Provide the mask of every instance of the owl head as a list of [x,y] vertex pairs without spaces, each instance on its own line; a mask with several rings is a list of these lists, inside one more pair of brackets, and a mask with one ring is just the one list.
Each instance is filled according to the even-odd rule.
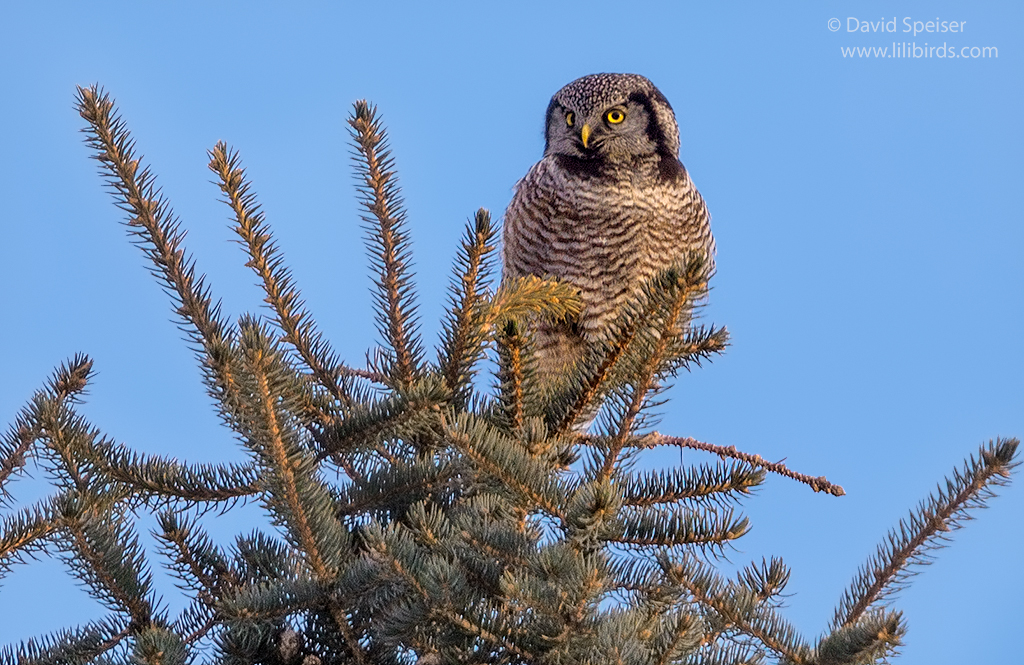
[[678,166],[679,132],[673,110],[664,95],[645,77],[639,75],[602,73],[582,77],[563,87],[552,98],[547,111],[545,155],[554,155],[587,162],[610,163],[629,163],[637,157],[660,157],[670,171]]

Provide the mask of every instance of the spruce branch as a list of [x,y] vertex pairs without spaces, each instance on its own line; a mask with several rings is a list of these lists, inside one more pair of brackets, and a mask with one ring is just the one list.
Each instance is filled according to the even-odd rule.
[[212,634],[224,618],[209,608],[205,601],[195,601],[181,613],[172,626],[173,629],[183,636],[184,642],[188,645],[193,645],[206,639]]
[[225,595],[216,605],[217,611],[223,614],[226,619],[236,621],[262,621],[282,618],[301,610],[315,610],[321,606],[325,597],[329,597],[329,586],[319,581],[308,579],[280,579],[243,586]]
[[[297,434],[291,424],[293,416],[289,412],[289,396],[295,393],[282,390],[287,384],[290,373],[282,355],[265,329],[252,319],[244,318],[240,323],[240,355],[253,382],[249,390],[254,408],[243,425],[247,435],[247,443],[258,456],[269,477],[263,497],[276,522],[285,528],[293,543],[302,553],[316,584],[327,583],[337,578],[351,550],[350,536],[334,513],[330,493],[319,475],[315,458],[303,447],[299,446]],[[356,663],[363,663],[366,657],[340,599],[332,598],[327,608]]]
[[598,478],[605,479],[611,477],[621,452],[629,436],[633,433],[636,419],[649,397],[649,393],[657,387],[657,380],[667,359],[666,354],[672,339],[688,322],[695,300],[706,294],[707,288],[703,261],[695,260],[686,265],[682,270],[670,269],[655,279],[649,287],[647,298],[654,307],[659,324],[649,350],[627,387],[628,404],[618,423],[618,431],[613,434],[608,444]]
[[134,636],[131,662],[141,665],[185,665],[190,662],[191,658],[184,640],[178,635],[162,626],[149,626]]
[[532,315],[539,315],[556,319],[576,316],[580,313],[581,303],[577,289],[568,284],[552,280],[538,278],[533,275],[505,280],[488,303],[483,314],[486,327],[500,325],[508,319],[524,319]]
[[258,530],[247,536],[239,536],[234,544],[232,571],[245,584],[256,584],[266,580],[285,579],[296,579],[306,570],[300,553],[288,543]]
[[726,328],[720,327],[690,326],[685,334],[671,337],[667,346],[665,361],[659,371],[659,376],[672,376],[682,369],[691,369],[693,365],[700,366],[701,362],[708,359],[714,355],[723,353],[729,342],[729,334]]
[[811,650],[800,637],[792,626],[786,622],[757,594],[753,593],[743,585],[725,581],[716,573],[691,555],[686,555],[678,560],[671,560],[665,553],[658,557],[667,580],[676,585],[701,605],[710,610],[711,630],[704,638],[704,644],[714,644],[722,634],[734,631],[754,638],[783,661],[792,665],[812,665]]
[[496,520],[493,516],[514,511],[495,495],[479,495],[466,501],[464,509],[452,513],[450,520],[453,530],[453,536],[445,546],[476,589],[488,597],[496,598],[503,611],[508,609],[502,597],[501,579],[507,570],[519,569],[530,565],[538,538],[536,534],[525,528],[517,521],[510,522]]
[[124,497],[127,493],[106,478],[98,469],[102,464],[102,460],[97,452],[98,444],[103,438],[100,432],[67,403],[36,395],[33,416],[42,432],[40,453],[55,483],[63,489],[69,490],[76,496],[92,499],[103,495],[107,501],[113,502]]
[[10,498],[5,488],[6,481],[25,466],[34,445],[45,434],[39,419],[40,412],[55,412],[60,410],[64,402],[73,402],[85,389],[92,376],[92,360],[83,354],[76,354],[72,359],[60,365],[47,383],[47,387],[37,392],[30,404],[23,408],[12,425],[0,440],[0,506]]
[[638,321],[634,319],[627,319],[624,326],[620,327],[611,340],[595,344],[590,353],[578,366],[579,370],[569,375],[569,385],[550,400],[547,416],[549,427],[555,435],[563,435],[569,432],[600,398],[615,365],[625,355],[637,332]]
[[727,641],[706,645],[679,662],[685,665],[761,665],[766,661],[763,653],[753,648],[749,644]]
[[72,488],[40,501],[14,514],[0,518],[0,578],[7,572],[12,562],[24,559],[46,549],[51,542],[69,542],[66,529],[74,525],[82,514],[104,515],[114,510],[125,497],[123,492],[107,492],[102,495],[90,494],[83,495]]
[[210,152],[209,168],[219,177],[219,186],[234,214],[236,232],[250,257],[247,264],[260,277],[266,303],[274,313],[275,321],[282,331],[284,340],[294,348],[318,383],[338,402],[346,405],[351,402],[348,386],[339,378],[348,372],[318,330],[296,287],[290,270],[284,266],[283,259],[245,174],[238,152],[228,148],[224,142],[218,142]]
[[[450,389],[462,403],[467,399],[475,364],[483,357],[485,346],[496,336],[506,342],[507,331],[517,329],[518,321],[537,316],[559,319],[579,315],[581,304],[577,290],[568,284],[542,279],[532,275],[504,281],[493,294],[487,294],[486,289],[497,231],[491,224],[488,213],[482,210],[477,213],[474,224],[469,226],[457,264],[458,281],[451,285],[451,307],[444,325],[444,343],[439,353],[439,363]],[[515,352],[521,361],[522,344]]]
[[453,455],[424,452],[411,459],[396,459],[393,464],[367,473],[339,490],[336,503],[339,516],[362,520],[368,514],[390,514],[424,497],[437,495],[438,500],[443,501],[448,493],[460,484],[458,477],[467,471],[465,464]]
[[343,528],[334,516],[328,491],[319,476],[315,459],[299,444],[298,436],[287,408],[288,393],[282,393],[280,385],[282,357],[266,329],[250,318],[241,322],[240,352],[253,383],[248,391],[252,396],[252,409],[242,427],[247,439],[246,443],[258,457],[265,474],[266,489],[263,494],[267,506],[291,536],[296,547],[305,554],[310,569],[317,579],[328,580],[337,575],[346,540]]
[[522,428],[527,408],[527,395],[533,381],[529,360],[530,356],[524,336],[520,331],[520,325],[513,319],[508,319],[497,338],[499,361],[498,367],[499,399],[500,411],[505,424],[511,432],[518,433]]
[[340,365],[334,369],[338,373],[342,375],[365,379],[368,381],[384,386],[388,386],[389,382],[386,376],[379,372],[368,369],[356,368]]
[[82,395],[93,376],[93,362],[86,354],[78,353],[70,360],[60,365],[48,383],[50,394],[54,400],[59,401],[69,400],[76,401],[77,396]]
[[0,440],[0,506],[7,504],[12,497],[6,487],[7,481],[16,473],[25,467],[28,461],[29,454],[40,433],[25,417],[22,412]]
[[57,540],[62,544],[63,554],[72,572],[85,583],[91,595],[112,610],[127,614],[133,627],[139,629],[149,626],[155,618],[155,603],[152,594],[152,580],[143,551],[133,528],[123,519],[109,512],[101,512],[88,508],[83,510],[78,501],[66,503],[63,519],[64,525]]
[[760,602],[769,601],[780,595],[789,582],[790,572],[780,558],[774,557],[769,561],[762,559],[759,565],[752,563],[737,573],[737,583],[752,591]]
[[79,392],[83,389],[92,363],[83,357],[76,357],[75,361],[59,369],[48,392],[38,393],[32,404],[23,410],[24,423],[35,423],[32,427],[44,443],[45,455],[51,459],[52,472],[59,483],[74,486],[79,494],[104,494],[108,500],[126,496],[131,492],[117,483],[130,485],[138,491],[134,499],[147,498],[165,502],[176,496],[192,502],[232,500],[255,493],[255,479],[251,468],[214,465],[185,466],[176,462],[140,455],[110,441],[71,408],[69,403],[58,401],[72,394],[67,387],[72,386]]
[[171,565],[184,585],[208,603],[222,598],[226,590],[240,585],[238,577],[231,568],[227,559],[212,542],[194,519],[180,518],[178,511],[166,510],[159,514],[158,519],[161,531],[156,534],[160,542],[162,550],[171,561]]
[[503,485],[521,497],[530,509],[540,509],[554,517],[564,517],[558,499],[557,481],[550,476],[548,468],[537,461],[519,446],[483,421],[464,414],[446,414],[442,423],[446,440],[475,463],[482,472],[499,479]]
[[667,665],[678,662],[699,643],[702,633],[703,626],[696,616],[683,612],[670,612],[670,606],[666,605],[664,614],[652,614],[652,624],[655,619],[661,619],[660,625],[652,625],[648,628],[650,632],[660,629],[650,640],[654,643],[656,655],[660,652],[653,661],[654,665]]
[[0,662],[22,665],[81,664],[94,662],[106,652],[120,644],[130,633],[130,626],[124,624],[115,617],[109,617],[102,620],[88,623],[75,629],[60,631],[52,636],[41,639],[31,639],[16,647],[5,647],[0,650]]
[[676,339],[688,324],[695,306],[707,291],[704,257],[694,256],[686,263],[658,274],[643,286],[641,296],[625,307],[610,329],[607,339],[592,342],[588,352],[570,375],[567,387],[552,399],[548,419],[556,433],[563,434],[571,430],[582,416],[594,410],[603,394],[616,389],[624,403],[611,435],[611,441],[601,473],[609,476],[626,437],[637,428],[636,418],[648,403],[650,396],[659,390],[658,378],[672,373],[682,366],[723,350],[728,337],[724,328],[703,332],[699,340],[686,339],[692,343],[683,345]]
[[56,533],[60,526],[53,510],[53,499],[41,504],[23,509],[17,513],[0,518],[0,577],[5,576],[14,561],[23,560],[44,550],[49,539]]
[[405,386],[421,374],[422,344],[417,334],[416,307],[408,268],[411,260],[409,241],[405,226],[405,214],[386,134],[375,107],[364,101],[357,101],[348,121],[351,126],[360,202],[366,213],[363,217],[369,254],[375,273],[378,328],[391,354],[390,367],[384,373],[388,383],[397,386]]
[[696,545],[717,550],[746,534],[750,528],[749,520],[744,517],[735,517],[731,510],[703,514],[692,511],[670,510],[649,507],[640,509],[624,509],[621,514],[621,533],[608,539],[614,542],[637,547],[671,547],[683,545]]
[[882,611],[868,611],[851,625],[844,626],[833,632],[821,641],[816,648],[812,665],[850,665],[865,663],[887,662],[887,658],[895,654],[898,647],[902,645],[902,639],[908,630],[900,612]]
[[912,568],[930,563],[930,552],[946,546],[953,532],[962,527],[964,522],[973,518],[969,512],[984,507],[986,501],[995,496],[995,489],[1008,484],[1011,472],[1019,463],[1016,458],[1019,439],[998,439],[981,447],[977,459],[972,454],[962,470],[954,468],[952,476],[931,495],[895,527],[873,555],[862,565],[856,577],[839,602],[831,625],[833,632],[856,624],[866,611],[883,603],[902,590],[917,571]]
[[479,637],[489,644],[502,647],[520,658],[522,662],[529,663],[537,662],[536,657],[531,652],[526,650],[516,643],[488,629],[479,621],[475,622],[459,613],[448,611],[441,615],[452,624],[469,634]]
[[204,277],[197,277],[193,259],[186,255],[182,245],[185,234],[147,166],[140,169],[140,158],[135,155],[135,143],[109,96],[97,85],[85,88],[79,86],[76,108],[89,125],[85,129],[87,146],[94,151],[93,158],[100,162],[102,172],[119,208],[128,214],[127,225],[130,233],[151,263],[150,271],[163,285],[175,304],[175,309],[200,361],[209,392],[222,405],[222,416],[229,421],[234,417],[223,405],[230,401],[237,402],[232,349],[236,333],[222,317],[219,303],[214,303]]
[[748,495],[764,481],[765,473],[762,469],[746,463],[732,463],[713,467],[704,465],[692,467],[654,471],[628,475],[622,480],[623,504],[627,506],[650,506],[660,504],[671,504],[687,501],[712,501],[722,505]]
[[96,468],[111,480],[131,486],[139,497],[144,497],[155,505],[181,500],[188,504],[222,502],[229,502],[253,496],[260,492],[261,484],[256,467],[252,462],[239,465],[227,464],[205,464],[189,465],[156,456],[146,455],[130,450],[124,446],[101,440],[95,444],[93,453],[99,461]]
[[193,259],[186,257],[181,246],[185,233],[156,184],[149,167],[140,168],[140,159],[135,156],[135,143],[109,97],[98,85],[86,88],[78,87],[77,110],[88,123],[86,143],[94,152],[93,158],[99,161],[108,185],[115,196],[118,207],[128,213],[127,225],[153,266],[150,271],[164,283],[164,289],[176,300],[176,311],[195,342],[201,346],[230,337],[228,325],[220,318],[219,304],[214,305],[203,277],[196,277]]
[[387,440],[396,439],[427,427],[437,421],[437,413],[450,396],[446,386],[432,377],[428,377],[405,388],[394,389],[383,398],[366,401],[352,409],[343,422],[327,430],[322,438],[318,458],[323,459],[336,454],[346,454],[359,450],[374,451],[390,464],[397,458],[383,446]]
[[616,363],[625,354],[637,333],[639,322],[638,317],[627,317],[610,342],[595,344],[589,355],[578,365],[579,371],[570,375],[570,384],[566,390],[552,398],[547,418],[554,435],[566,435],[600,397]]
[[459,399],[465,400],[465,391],[469,388],[473,373],[472,368],[482,355],[487,334],[486,323],[481,320],[480,309],[493,268],[493,259],[496,246],[497,230],[491,222],[490,214],[481,208],[476,214],[474,220],[468,224],[456,262],[452,283],[449,288],[450,306],[443,328],[443,343],[439,353],[439,363],[449,389]]

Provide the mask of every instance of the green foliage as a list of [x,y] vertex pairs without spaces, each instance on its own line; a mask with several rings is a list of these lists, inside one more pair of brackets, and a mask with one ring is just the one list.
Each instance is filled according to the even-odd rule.
[[[775,662],[808,665],[874,663],[893,655],[906,631],[902,616],[885,605],[936,547],[1010,476],[1018,441],[1002,440],[989,445],[894,530],[843,595],[828,633],[812,644],[779,614],[790,571],[777,559],[751,564],[729,580],[713,565],[716,555],[750,528],[737,507],[774,471],[839,496],[842,488],[731,448],[653,433],[652,408],[676,373],[722,352],[728,339],[725,329],[692,324],[708,289],[704,257],[694,256],[655,278],[619,319],[608,341],[595,346],[556,386],[539,382],[532,357],[531,320],[576,316],[581,303],[569,286],[532,277],[493,286],[498,232],[483,209],[470,220],[457,256],[437,359],[429,363],[417,325],[406,219],[384,128],[373,106],[358,101],[349,120],[382,345],[365,369],[345,366],[319,331],[282,259],[235,152],[218,143],[209,156],[250,266],[261,281],[269,314],[227,322],[182,246],[184,234],[106,94],[96,87],[78,90],[89,145],[134,237],[166,291],[200,362],[208,392],[249,456],[243,464],[193,465],[136,452],[105,437],[74,408],[92,375],[92,361],[81,355],[71,360],[30,400],[0,442],[0,490],[34,458],[53,480],[53,496],[0,517],[0,574],[29,557],[56,553],[110,614],[100,621],[2,650],[4,663],[186,663],[200,659],[237,664],[569,663],[710,664]],[[177,618],[162,610],[134,524],[140,511],[157,513],[159,553],[192,601]],[[229,510],[240,499],[260,503],[271,526],[221,548],[202,529],[204,511]],[[652,472],[636,468],[645,449],[682,445],[721,454],[721,463]],[[479,372],[494,366],[494,389],[480,390]],[[598,413],[593,435],[580,431]]]

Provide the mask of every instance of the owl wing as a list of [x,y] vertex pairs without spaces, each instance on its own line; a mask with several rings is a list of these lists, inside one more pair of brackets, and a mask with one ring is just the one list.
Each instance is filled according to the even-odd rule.
[[716,247],[710,224],[710,216],[705,201],[691,181],[685,168],[680,162],[678,175],[661,186],[652,194],[653,203],[658,208],[661,221],[652,225],[650,237],[650,251],[652,268],[663,270],[679,263],[697,251],[705,255],[708,276],[714,273]]

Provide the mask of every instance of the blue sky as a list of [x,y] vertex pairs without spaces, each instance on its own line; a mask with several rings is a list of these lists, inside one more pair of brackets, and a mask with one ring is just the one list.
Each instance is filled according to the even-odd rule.
[[[7,424],[58,364],[80,350],[93,356],[97,375],[82,411],[105,433],[138,449],[199,462],[240,458],[237,443],[219,424],[168,304],[127,235],[77,131],[83,124],[72,109],[74,85],[99,82],[111,92],[188,233],[187,245],[230,315],[258,309],[261,296],[233,238],[204,153],[221,139],[238,149],[305,299],[338,352],[355,364],[374,343],[368,275],[354,198],[345,118],[355,98],[378,103],[390,132],[409,214],[424,334],[436,341],[450,266],[465,220],[481,205],[500,217],[516,181],[541,154],[543,113],[550,95],[572,78],[599,71],[637,72],[653,79],[675,107],[682,133],[682,159],[708,203],[720,253],[706,319],[730,327],[733,344],[722,358],[679,379],[659,430],[747,450],[842,484],[849,494],[839,500],[775,477],[745,506],[755,528],[729,557],[735,564],[779,554],[793,569],[787,613],[806,635],[820,634],[851,577],[887,531],[978,445],[997,436],[1024,436],[1024,295],[1024,220],[1019,199],[1024,168],[1023,5],[1015,2],[709,3],[632,1],[576,3],[228,3],[6,3],[0,11],[0,60],[7,97],[0,111],[7,157],[0,161],[3,214],[0,259],[4,322],[0,330],[0,421]],[[1024,485],[1019,479],[963,530],[897,601],[911,626],[901,663],[1010,662],[1020,654],[1015,632],[1024,590]],[[105,614],[53,559],[17,565],[0,586],[0,644],[26,638]],[[843,57],[841,47],[889,47],[900,44],[998,49],[998,58]],[[902,33],[904,19],[966,22],[956,34]],[[895,21],[896,33],[849,32],[850,19]],[[243,524],[224,518],[210,526],[225,543]],[[45,491],[38,481],[14,485],[20,502]],[[165,577],[170,607],[181,602]]]

